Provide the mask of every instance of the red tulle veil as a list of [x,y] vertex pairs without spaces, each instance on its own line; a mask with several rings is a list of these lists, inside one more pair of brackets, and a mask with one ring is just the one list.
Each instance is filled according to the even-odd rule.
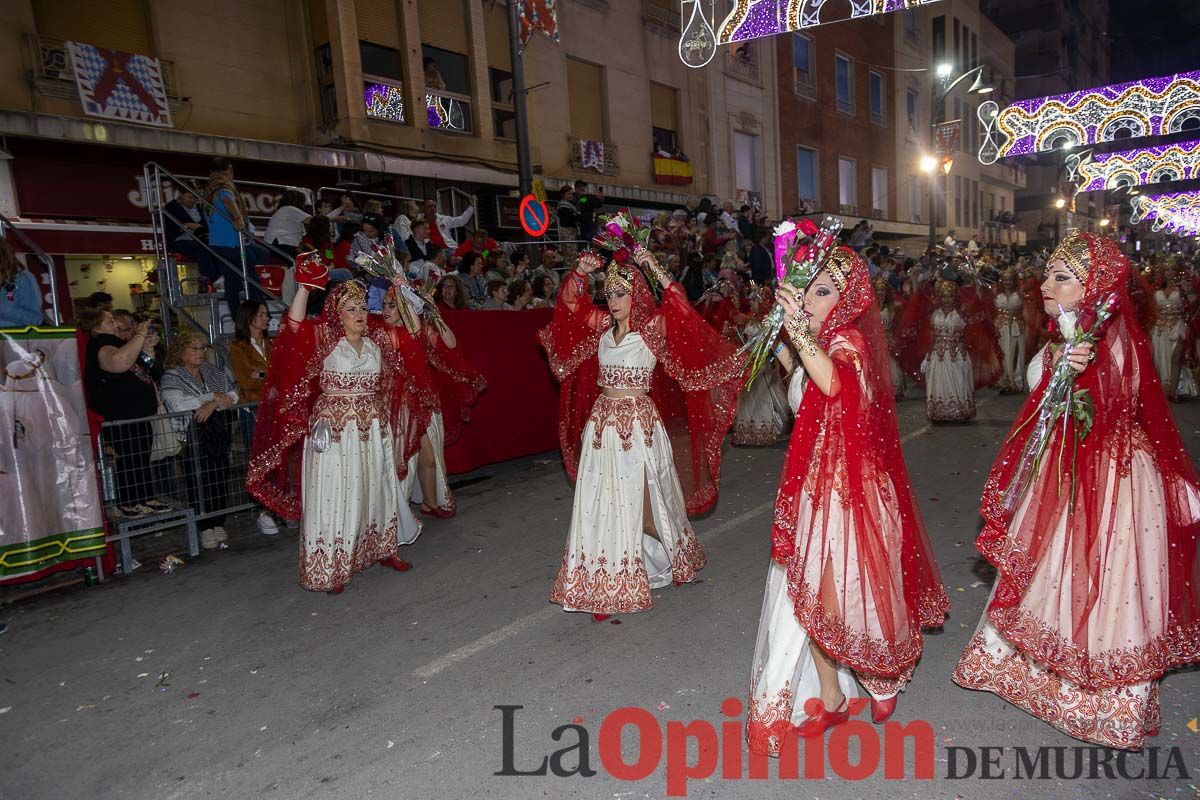
[[471,409],[480,395],[486,388],[486,381],[480,372],[474,368],[458,349],[448,347],[434,327],[426,324],[425,349],[434,387],[436,391],[442,415],[445,434],[444,446],[448,447],[458,440],[465,426],[470,420]]
[[[1128,295],[1129,262],[1113,240],[1084,233],[1091,259],[1081,310],[1116,292],[1120,308],[1097,345],[1094,362],[1075,379],[1075,390],[1087,389],[1095,404],[1094,424],[1087,436],[1076,440],[1074,429],[1055,424],[1045,458],[1025,498],[1028,505],[1019,517],[1004,495],[1021,469],[1022,455],[1048,383],[1045,379],[1024,403],[989,475],[980,509],[986,525],[976,541],[980,552],[998,569],[997,585],[987,613],[994,626],[1020,651],[1088,690],[1157,680],[1169,668],[1200,659],[1200,577],[1197,573],[1197,525],[1190,499],[1197,485],[1197,473],[1184,448],[1153,363],[1149,342],[1137,319],[1138,309]],[[1165,630],[1147,630],[1144,645],[1095,651],[1089,643],[1096,636],[1083,622],[1097,600],[1102,580],[1101,549],[1114,537],[1142,533],[1115,529],[1112,521],[1119,494],[1109,488],[1115,459],[1117,475],[1128,475],[1134,450],[1149,450],[1166,500],[1161,511],[1167,563],[1167,586],[1142,586],[1147,596],[1167,596],[1168,614]],[[1021,599],[1058,537],[1067,537],[1070,557],[1059,569],[1063,608],[1069,608],[1074,630],[1060,630],[1032,618],[1021,607]],[[1076,447],[1073,502],[1070,483],[1071,455]]]
[[[650,392],[670,439],[689,515],[711,510],[718,496],[722,443],[733,420],[746,364],[734,345],[706,324],[691,306],[681,285],[674,281],[665,289],[660,307],[639,270],[629,268],[632,285],[631,330],[638,332],[657,360]],[[576,477],[583,431],[600,391],[597,351],[600,338],[614,326],[609,312],[592,304],[584,275],[573,270],[563,281],[551,324],[538,333],[553,371],[560,382],[559,435],[565,468],[572,481]]]
[[[860,672],[893,678],[910,674],[923,648],[922,627],[941,627],[950,606],[913,493],[901,449],[886,337],[864,260],[844,246],[832,256],[853,262],[846,286],[819,334],[819,345],[828,352],[836,339],[839,343],[832,356],[838,390],[830,397],[814,386],[807,386],[797,413],[777,497],[772,535],[772,557],[788,569],[788,586],[797,620],[830,656]],[[840,523],[840,533],[853,536],[858,558],[827,563],[829,570],[858,571],[857,580],[826,581],[824,565],[817,568],[821,585],[814,585],[804,576],[813,574],[805,554],[823,548],[807,546],[826,539],[830,521]],[[854,617],[848,607],[865,607],[864,598],[839,596],[833,584],[868,587],[875,610],[872,621]],[[902,564],[902,586],[894,585],[889,567],[898,556]],[[799,530],[801,518],[813,520],[811,530]]]
[[[958,290],[958,310],[964,320],[963,343],[971,359],[976,390],[991,386],[1003,376],[1003,357],[995,327],[996,310],[993,298],[972,285]],[[933,344],[932,316],[939,306],[933,281],[911,296],[903,307],[896,337],[896,355],[901,368],[915,381],[924,382],[920,366]]]
[[[330,290],[319,319],[297,322],[286,316],[273,348],[261,402],[258,409],[247,480],[248,492],[267,508],[287,519],[300,519],[302,510],[302,456],[314,404],[321,392],[319,382],[322,365],[344,334],[338,306],[344,294],[353,288],[345,282]],[[380,348],[383,366],[381,384],[389,414],[390,429],[395,443],[397,477],[404,478],[408,459],[419,449],[420,440],[438,403],[422,346],[414,340],[371,316],[366,336]]]

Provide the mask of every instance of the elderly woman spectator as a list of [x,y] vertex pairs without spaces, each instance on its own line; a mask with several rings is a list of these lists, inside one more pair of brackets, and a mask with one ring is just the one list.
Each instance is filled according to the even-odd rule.
[[193,332],[180,333],[173,343],[167,357],[168,370],[163,374],[161,384],[163,401],[169,413],[191,412],[191,419],[174,419],[178,431],[182,427],[188,438],[180,458],[190,503],[198,513],[205,513],[200,536],[202,548],[215,550],[228,539],[224,526],[225,514],[221,511],[228,506],[229,460],[230,438],[228,417],[225,412],[238,403],[238,397],[225,372],[205,361],[208,345],[204,335]]
[[551,276],[543,275],[535,275],[529,283],[533,296],[530,307],[553,307],[554,299],[558,286]]
[[506,282],[502,280],[488,280],[487,289],[489,298],[479,307],[484,310],[511,310],[512,306],[507,301],[508,290]]
[[43,320],[42,301],[38,280],[17,258],[7,240],[0,238],[0,327],[23,327],[42,324]]
[[442,277],[437,284],[435,297],[437,308],[441,312],[467,309],[467,304],[461,281],[452,275],[447,274]]
[[115,478],[119,511],[127,517],[136,517],[169,509],[168,505],[154,498],[152,492],[151,451],[155,435],[151,423],[142,419],[158,414],[158,399],[154,381],[161,372],[152,355],[159,338],[148,322],[141,322],[128,342],[118,336],[112,312],[105,306],[80,308],[78,324],[88,338],[84,362],[84,383],[88,408],[111,422],[128,422],[105,429],[105,436],[116,457]]
[[487,279],[484,273],[485,264],[482,258],[478,253],[470,252],[460,261],[458,269],[458,276],[462,283],[467,295],[467,302],[471,308],[480,308],[487,298]]
[[295,189],[289,189],[284,194],[276,210],[269,219],[264,237],[265,241],[294,258],[298,250],[300,243],[306,232],[306,226],[312,217],[304,208],[306,201],[304,193]]

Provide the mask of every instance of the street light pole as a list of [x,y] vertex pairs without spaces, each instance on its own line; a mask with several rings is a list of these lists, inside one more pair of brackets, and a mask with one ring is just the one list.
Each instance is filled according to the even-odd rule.
[[[984,85],[982,80],[983,64],[964,73],[950,83],[948,66],[944,74],[938,74],[944,70],[935,69],[931,90],[931,143],[930,154],[937,153],[937,127],[944,111],[945,101],[956,86],[968,78],[974,77],[975,81],[970,93],[986,94],[992,91],[991,87]],[[929,249],[934,249],[937,245],[937,224],[936,201],[939,164],[930,172],[930,194]],[[943,197],[948,195],[948,172],[943,172]],[[939,80],[943,86],[940,94],[938,88]]]
[[518,172],[520,194],[524,197],[532,192],[532,171],[529,130],[527,111],[527,93],[523,65],[523,57],[520,39],[520,21],[517,3],[511,0],[508,4],[510,57],[512,72],[514,114],[516,123]]

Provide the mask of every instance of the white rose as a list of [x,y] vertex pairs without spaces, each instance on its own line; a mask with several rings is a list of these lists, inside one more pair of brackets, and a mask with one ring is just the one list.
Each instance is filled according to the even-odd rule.
[[796,225],[790,220],[784,220],[774,228],[774,236],[777,237],[783,236],[796,229]]
[[1068,343],[1072,341],[1075,335],[1075,329],[1077,316],[1076,312],[1062,310],[1057,319],[1057,324],[1064,339]]

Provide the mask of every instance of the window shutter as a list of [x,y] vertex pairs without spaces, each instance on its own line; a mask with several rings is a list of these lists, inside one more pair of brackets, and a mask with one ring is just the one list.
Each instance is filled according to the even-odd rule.
[[508,10],[506,5],[498,3],[490,7],[486,2],[484,6],[485,22],[485,35],[487,51],[487,61],[489,66],[511,72],[511,64],[509,42]]
[[147,10],[143,0],[109,0],[101,6],[88,0],[34,0],[33,5],[37,30],[40,35],[138,54],[156,56],[151,43],[147,21]]
[[604,109],[605,101],[601,68],[597,66],[573,59],[567,57],[568,91],[570,100],[571,132],[575,137],[594,141],[604,141]]
[[421,0],[418,4],[421,39],[422,43],[464,55],[469,55],[468,29],[467,12],[463,0]]
[[309,16],[309,22],[314,46],[319,47],[330,42],[326,4],[324,0],[308,0]]
[[396,4],[394,0],[355,0],[355,11],[357,19],[358,39],[398,50],[402,45],[396,11]]
[[651,82],[650,89],[652,112],[652,123],[653,127],[679,132],[677,117],[677,91],[673,88]]

